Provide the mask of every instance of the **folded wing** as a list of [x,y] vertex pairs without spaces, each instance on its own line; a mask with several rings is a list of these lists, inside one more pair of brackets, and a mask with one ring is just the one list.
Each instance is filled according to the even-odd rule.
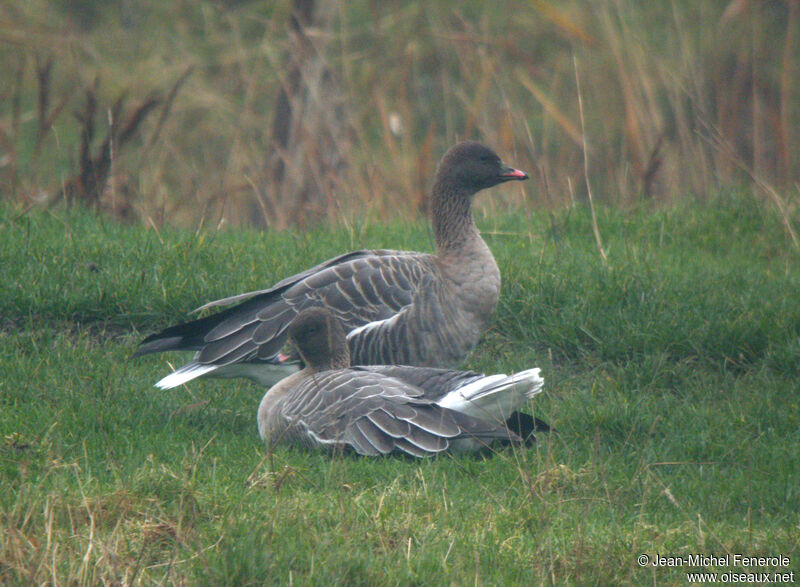
[[204,308],[237,302],[239,304],[207,317],[171,327],[144,340],[135,356],[171,350],[196,350],[197,354],[192,362],[180,369],[185,375],[176,379],[182,382],[220,367],[243,362],[273,362],[285,343],[288,325],[299,311],[311,306],[323,306],[332,311],[348,330],[373,322],[389,318],[410,303],[418,285],[433,269],[431,255],[385,250],[350,252],[284,280],[269,289],[240,295],[207,304]]
[[335,446],[348,446],[361,455],[374,456],[399,451],[418,457],[430,456],[447,450],[456,439],[466,438],[487,442],[495,439],[520,440],[503,425],[489,422],[442,407],[427,399],[423,390],[389,377],[354,369],[316,373],[304,381],[293,391],[291,400],[283,406],[282,415],[286,422],[305,443]]

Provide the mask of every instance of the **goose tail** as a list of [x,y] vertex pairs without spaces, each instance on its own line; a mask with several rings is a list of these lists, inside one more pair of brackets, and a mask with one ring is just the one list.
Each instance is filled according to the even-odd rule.
[[183,366],[160,380],[154,386],[163,390],[174,388],[186,383],[196,378],[206,375],[211,372],[215,371],[218,367],[214,365],[205,365],[193,361]]
[[544,380],[540,375],[540,368],[535,368],[509,375],[502,374],[486,376],[452,391],[437,402],[440,406],[448,408],[479,418],[505,421],[517,410],[525,405],[529,400],[542,391]]

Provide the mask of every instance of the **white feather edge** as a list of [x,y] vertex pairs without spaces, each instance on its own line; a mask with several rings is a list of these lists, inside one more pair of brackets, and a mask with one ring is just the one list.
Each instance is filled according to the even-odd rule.
[[243,377],[248,378],[265,387],[271,387],[287,376],[299,370],[297,364],[289,363],[278,365],[266,363],[262,364],[254,363],[240,363],[223,366],[211,365],[202,365],[194,362],[190,362],[162,379],[154,385],[160,389],[170,389],[186,383],[197,378],[208,375],[220,378],[230,378]]
[[397,320],[400,313],[399,312],[385,319],[378,320],[367,323],[351,330],[347,333],[346,338],[348,341],[355,336],[366,331],[377,328],[384,324],[391,324]]

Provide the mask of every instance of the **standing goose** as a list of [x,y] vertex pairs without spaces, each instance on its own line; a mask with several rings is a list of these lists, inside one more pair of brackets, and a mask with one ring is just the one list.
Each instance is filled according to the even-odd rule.
[[342,449],[349,448],[362,455],[375,456],[396,451],[419,457],[429,456],[448,450],[478,450],[496,439],[518,442],[522,439],[505,425],[505,421],[513,410],[541,391],[543,381],[539,376],[539,368],[511,375],[482,376],[474,373],[415,367],[376,366],[350,368],[349,349],[341,322],[324,308],[309,308],[298,314],[289,327],[288,334],[306,366],[302,371],[290,375],[269,389],[260,403],[257,419],[260,436],[268,443],[282,442]]
[[344,324],[353,364],[399,364],[423,366],[456,366],[473,349],[495,310],[500,290],[500,273],[491,252],[479,233],[470,210],[475,193],[503,182],[528,179],[525,172],[506,166],[492,150],[476,142],[461,142],[450,149],[439,164],[434,181],[431,204],[436,254],[387,250],[363,250],[344,254],[277,283],[271,288],[211,302],[200,309],[239,302],[235,306],[197,320],[173,326],[146,338],[134,356],[173,350],[196,350],[193,360],[155,384],[162,389],[174,387],[201,376],[248,377],[267,387],[298,368],[281,360],[279,353],[285,342],[288,326],[297,313],[308,307],[327,307]]

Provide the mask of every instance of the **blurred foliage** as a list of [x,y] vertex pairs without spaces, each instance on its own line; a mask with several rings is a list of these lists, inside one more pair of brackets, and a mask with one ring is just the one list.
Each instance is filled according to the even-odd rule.
[[[465,137],[486,141],[511,163],[532,173],[533,181],[481,201],[488,211],[525,206],[557,206],[585,200],[587,170],[597,200],[623,205],[701,198],[725,185],[746,183],[789,218],[795,210],[800,173],[799,1],[714,0],[641,3],[630,0],[411,2],[281,0],[277,2],[114,0],[32,0],[0,7],[0,73],[6,81],[0,92],[0,195],[21,202],[57,201],[60,187],[78,175],[81,125],[73,112],[83,111],[86,91],[98,79],[97,129],[112,126],[104,114],[125,92],[132,109],[158,92],[162,113],[150,116],[114,158],[98,206],[113,213],[122,204],[126,216],[158,224],[228,223],[280,227],[320,220],[412,214],[423,209],[438,158],[450,144]],[[53,61],[43,109],[41,64]],[[584,124],[578,114],[578,80],[584,107]],[[291,22],[290,15],[304,9],[309,17]]]

